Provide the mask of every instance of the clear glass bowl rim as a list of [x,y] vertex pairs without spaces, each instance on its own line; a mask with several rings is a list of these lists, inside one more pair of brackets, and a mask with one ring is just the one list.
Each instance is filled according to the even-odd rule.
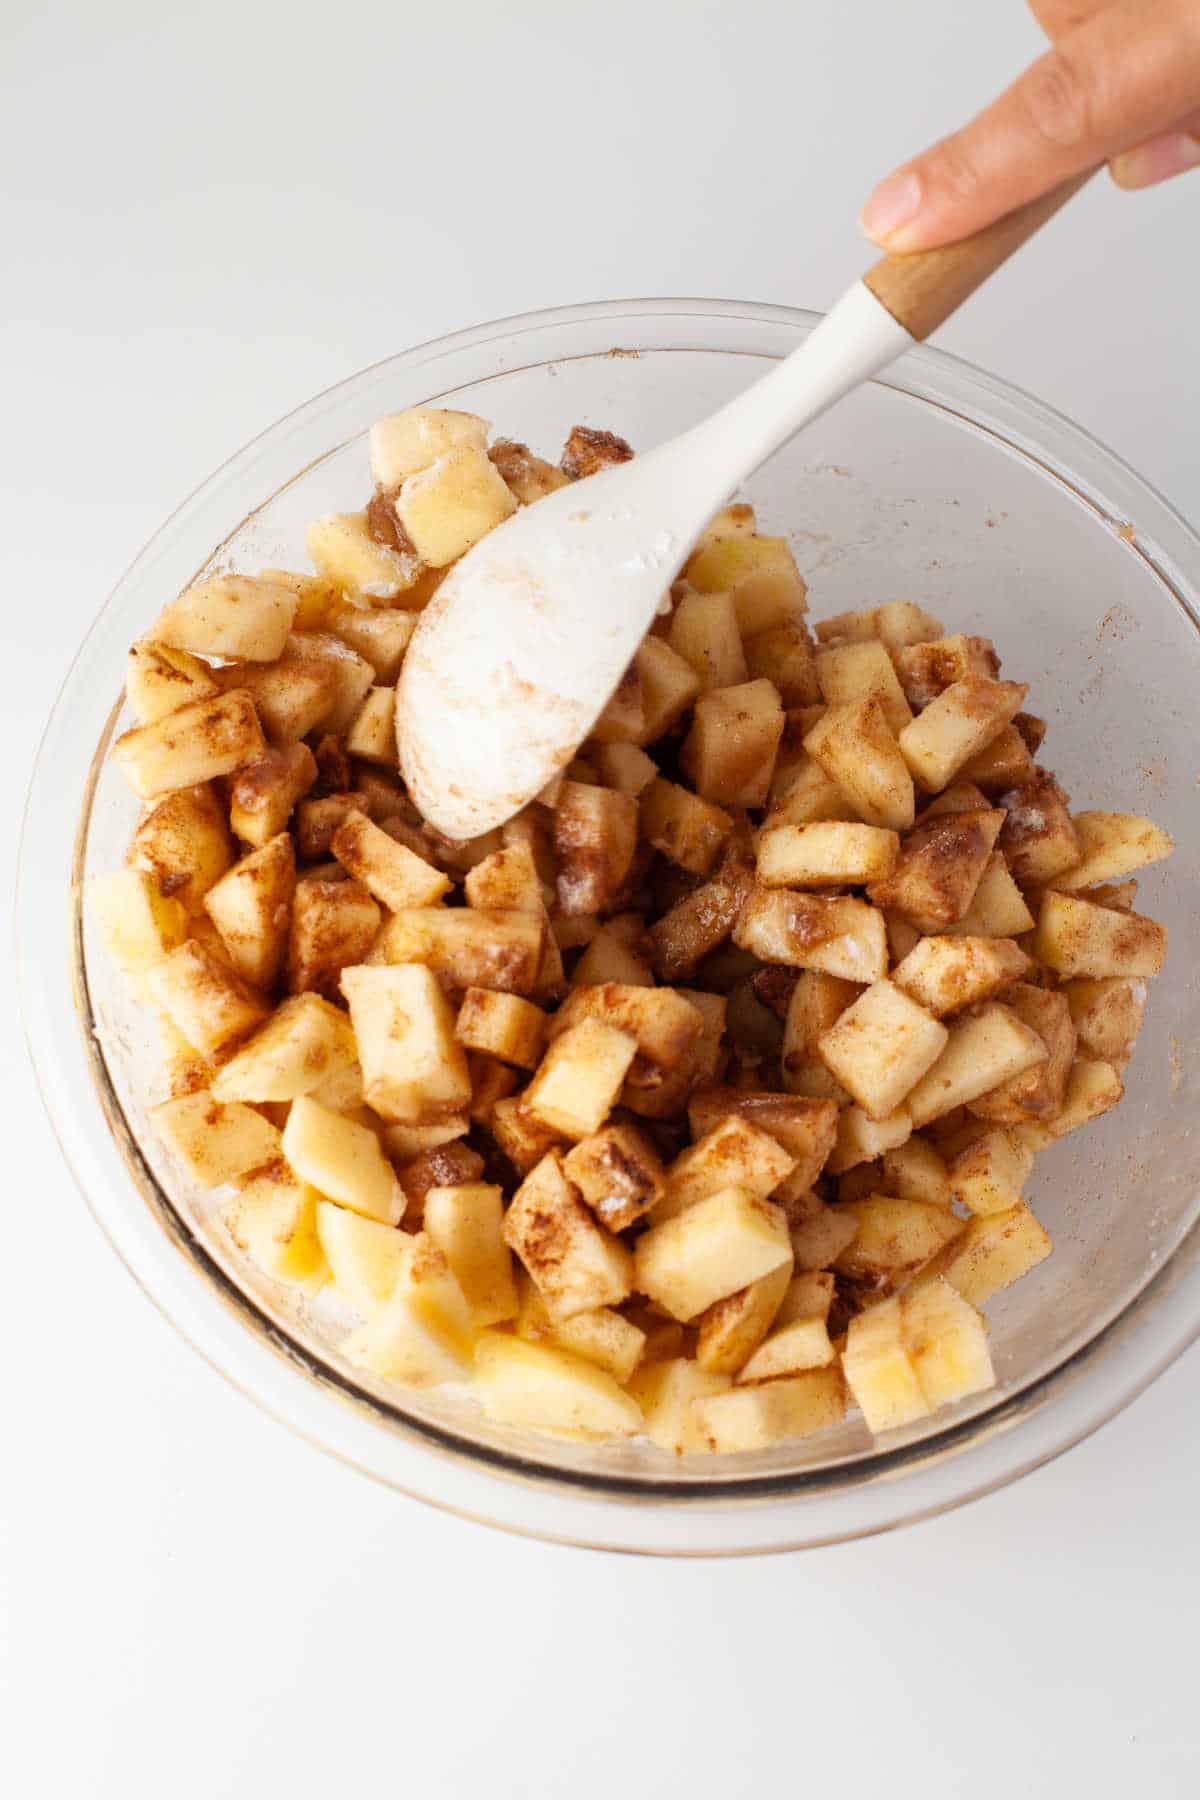
[[[62,789],[59,744],[105,615],[135,571],[279,437],[371,382],[382,368],[411,369],[543,331],[695,320],[716,328],[724,318],[806,332],[820,320],[816,312],[739,301],[656,298],[554,308],[500,319],[415,346],[333,385],[255,437],[194,491],[155,533],[106,602],[71,664],[39,748],[28,797],[18,867],[18,976],[25,1030],[40,1090],[64,1156],[91,1213],[137,1282],[188,1342],[241,1391],[308,1440],[388,1485],[450,1511],[518,1533],[592,1547],[678,1555],[758,1553],[842,1541],[936,1514],[1007,1483],[1066,1450],[1119,1412],[1200,1335],[1200,1224],[1119,1315],[1064,1362],[983,1412],[906,1446],[883,1449],[850,1467],[673,1486],[665,1492],[642,1480],[572,1474],[490,1450],[412,1420],[351,1385],[280,1329],[216,1266],[155,1181],[122,1114],[90,1031],[78,883],[96,773],[109,735],[91,759],[74,845],[53,841],[43,800]],[[1031,395],[943,352],[920,345],[879,380],[956,415],[1019,452],[1116,528],[1136,517],[1136,549],[1196,625],[1200,622],[1189,592],[1200,586],[1200,538],[1169,503],[1104,445]],[[63,941],[45,917],[44,892],[58,871],[71,887],[68,956],[31,958],[21,949]],[[739,346],[711,342],[665,346],[653,346],[737,353]],[[72,1068],[63,1068],[63,1032],[68,1023],[74,1036]],[[532,365],[563,360],[539,354]]]

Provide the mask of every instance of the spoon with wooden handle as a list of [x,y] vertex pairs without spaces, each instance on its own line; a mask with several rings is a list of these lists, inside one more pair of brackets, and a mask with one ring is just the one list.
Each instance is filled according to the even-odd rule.
[[397,692],[397,737],[402,772],[415,803],[436,828],[456,840],[478,836],[512,816],[562,770],[591,730],[662,604],[664,595],[713,513],[769,455],[832,404],[935,329],[1083,185],[1089,174],[1076,177],[971,237],[941,249],[884,257],[846,292],[800,347],[709,419],[663,445],[522,508],[483,539],[454,567],[421,617],[404,660]]

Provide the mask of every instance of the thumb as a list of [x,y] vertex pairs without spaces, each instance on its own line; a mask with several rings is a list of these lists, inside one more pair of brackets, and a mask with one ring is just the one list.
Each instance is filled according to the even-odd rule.
[[911,251],[953,241],[982,227],[1075,174],[1170,132],[1200,107],[1200,7],[1193,0],[1122,0],[1077,26],[970,123],[891,175],[872,194],[859,220],[866,234],[889,250]]

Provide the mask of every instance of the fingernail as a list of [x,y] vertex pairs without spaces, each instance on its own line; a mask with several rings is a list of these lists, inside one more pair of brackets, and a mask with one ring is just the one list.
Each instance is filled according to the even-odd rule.
[[920,207],[921,191],[917,176],[909,171],[889,176],[872,192],[859,216],[859,225],[868,237],[884,244],[915,217]]
[[1110,170],[1117,185],[1126,189],[1140,189],[1154,185],[1200,166],[1200,138],[1188,132],[1176,131],[1158,136],[1113,159]]

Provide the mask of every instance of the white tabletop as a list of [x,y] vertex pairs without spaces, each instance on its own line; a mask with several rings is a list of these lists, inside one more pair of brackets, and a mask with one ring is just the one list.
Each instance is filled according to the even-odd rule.
[[[433,1796],[750,1794],[762,1783],[850,1796],[1179,1795],[1197,1791],[1193,1624],[1200,1599],[1200,1360],[1187,1357],[1102,1434],[1020,1485],[934,1523],[840,1549],[752,1562],[696,1565],[609,1558],[508,1539],[403,1501],[325,1459],[261,1416],[178,1341],[101,1242],[59,1160],[5,1007],[5,1072],[14,1158],[6,1186],[4,1475],[0,1479],[0,1786],[22,1800],[212,1800],[396,1791]],[[877,173],[993,90],[1037,43],[1018,1],[824,4],[817,0],[459,0],[458,5],[350,0],[318,12],[269,0],[211,0],[203,7],[8,1],[0,66],[0,143],[6,175],[3,425],[5,704],[4,846],[12,847],[31,748],[73,648],[101,598],[153,528],[230,450],[322,386],[413,341],[522,308],[633,293],[731,295],[824,307],[865,262],[851,214]],[[1200,358],[1194,271],[1200,179],[1141,198],[1091,190],[945,331],[940,341],[1043,396],[1109,441],[1186,512],[1200,512]]]

